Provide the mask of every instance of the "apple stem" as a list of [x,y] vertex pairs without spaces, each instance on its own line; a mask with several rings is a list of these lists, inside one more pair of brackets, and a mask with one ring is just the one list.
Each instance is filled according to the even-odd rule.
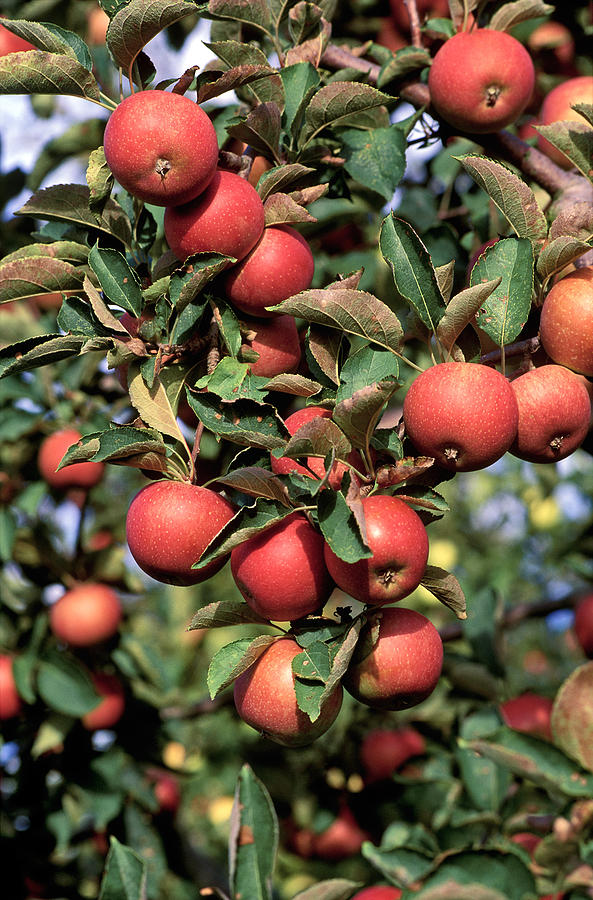
[[410,22],[410,30],[412,42],[412,45],[416,47],[423,47],[421,27],[416,0],[404,0],[404,5],[406,6]]
[[202,422],[197,425],[191,456],[193,465],[192,478],[192,483],[197,483],[197,459],[200,453],[200,448],[201,440],[204,430],[204,426]]

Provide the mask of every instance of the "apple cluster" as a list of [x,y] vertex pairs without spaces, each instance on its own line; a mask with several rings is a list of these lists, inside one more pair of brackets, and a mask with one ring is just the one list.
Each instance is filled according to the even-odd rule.
[[[295,320],[289,316],[279,316],[265,309],[309,287],[314,273],[314,260],[307,241],[291,226],[284,224],[265,226],[265,212],[261,198],[248,179],[219,167],[216,132],[206,113],[187,97],[165,91],[147,90],[133,94],[122,101],[112,114],[105,129],[104,144],[105,157],[116,179],[132,195],[146,202],[166,207],[164,217],[165,237],[174,256],[182,262],[196,253],[215,252],[234,259],[222,278],[224,295],[238,311],[252,319],[245,324],[250,347],[261,355],[251,366],[252,374],[271,377],[281,372],[295,372],[302,356]],[[162,129],[162,121],[169,122],[169,129]]]

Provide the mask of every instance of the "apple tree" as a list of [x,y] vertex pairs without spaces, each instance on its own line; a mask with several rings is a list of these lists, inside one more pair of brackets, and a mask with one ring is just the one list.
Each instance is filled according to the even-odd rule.
[[[585,41],[592,26],[589,6],[557,9],[539,0],[349,0],[208,0],[102,0],[96,3],[33,2],[10,6],[0,28],[0,94],[29,94],[35,115],[52,118],[64,96],[89,104],[89,116],[43,146],[33,170],[2,173],[0,288],[0,525],[2,784],[10,898],[370,900],[522,900],[593,897],[593,495],[590,430],[593,365],[593,85]],[[170,75],[152,62],[153,38],[181,49],[207,22],[209,62]],[[55,169],[71,158],[85,161],[82,183],[55,184]]]

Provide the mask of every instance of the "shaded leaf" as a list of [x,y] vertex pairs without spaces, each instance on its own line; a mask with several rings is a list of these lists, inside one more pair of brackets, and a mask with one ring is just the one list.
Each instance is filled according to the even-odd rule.
[[100,98],[99,86],[93,74],[76,59],[68,55],[61,55],[37,50],[11,53],[0,58],[0,94],[57,94],[81,97],[98,102]]
[[181,0],[129,0],[111,19],[107,32],[106,41],[109,50],[117,66],[127,72],[142,49],[161,31],[182,18],[196,12],[195,6]]
[[295,396],[310,397],[318,393],[321,389],[321,385],[317,382],[298,374],[282,374],[274,377],[265,383],[265,390],[291,394]]
[[544,247],[537,260],[537,273],[542,280],[548,278],[557,273],[591,249],[591,244],[567,235],[553,239]]
[[545,3],[540,0],[514,0],[514,2],[507,2],[492,15],[488,27],[492,29],[503,31],[509,31],[515,26],[521,22],[531,19],[549,15],[554,12],[554,6]]
[[370,558],[372,554],[360,529],[355,515],[348,505],[342,493],[331,490],[319,491],[318,498],[318,519],[320,528],[327,543],[336,555],[348,563],[354,563],[362,559]]
[[[218,57],[231,68],[244,65],[259,65],[268,67],[269,63],[265,53],[258,47],[253,44],[240,43],[239,41],[229,40],[225,41],[215,41],[204,44]],[[275,102],[281,110],[284,105],[284,91],[282,81],[279,74],[254,81],[246,87],[248,93],[254,96],[258,103]],[[256,11],[258,7],[264,0],[254,3],[244,0],[243,5],[248,14]],[[228,0],[220,0],[224,5]],[[238,5],[242,0],[238,0]]]
[[335,458],[346,461],[352,449],[351,444],[343,432],[331,419],[324,417],[317,417],[303,424],[290,438],[287,444],[282,450],[282,456],[295,459],[304,456],[309,457],[311,456],[325,458],[335,451]]
[[114,836],[110,836],[110,847],[100,888],[99,900],[143,900],[146,895],[146,888],[147,868],[145,860],[130,848],[120,843]]
[[278,847],[279,833],[278,822],[271,799],[265,786],[255,775],[249,765],[244,764],[240,772],[235,792],[229,840],[229,858],[231,893],[234,898],[249,898],[249,900],[272,900],[272,879]]
[[227,439],[244,446],[256,446],[271,450],[283,447],[287,436],[283,423],[273,406],[247,399],[228,402],[208,393],[194,394],[188,393],[188,402],[193,411],[206,428],[218,435],[224,435]]
[[305,207],[296,202],[289,194],[275,192],[267,198],[264,204],[266,226],[284,224],[308,222],[315,222],[318,220],[308,212]]
[[207,678],[208,689],[211,697],[213,699],[256,661],[259,657],[278,637],[271,635],[261,635],[256,638],[246,638],[238,640],[226,645],[216,652],[211,661],[208,669]]
[[406,162],[405,155],[407,144],[406,131],[398,123],[385,128],[376,128],[370,131],[363,131],[356,129],[343,130],[339,135],[342,142],[341,154],[346,160],[344,167],[355,180],[365,187],[377,193],[387,201],[391,199],[404,174]]
[[37,673],[37,688],[40,696],[53,710],[75,717],[79,717],[90,711],[98,705],[100,698],[94,689],[88,673],[82,665],[71,657],[64,654],[54,651],[40,661]]
[[135,271],[131,268],[122,254],[115,250],[99,248],[98,243],[89,252],[89,264],[95,273],[102,289],[108,299],[136,317],[141,314],[143,303],[141,287]]
[[593,660],[577,668],[564,682],[555,697],[551,723],[555,742],[562,750],[586,769],[593,772]]
[[547,140],[567,157],[574,166],[582,172],[584,176],[591,180],[593,174],[591,161],[593,157],[593,129],[589,124],[578,121],[562,121],[547,125],[535,125],[536,130]]
[[81,288],[84,275],[82,268],[73,265],[65,260],[49,256],[28,256],[19,258],[0,264],[0,303],[57,292],[77,290]]
[[467,615],[465,595],[456,577],[451,573],[436,566],[428,565],[420,583],[435,596],[439,601],[452,610],[459,619],[466,619]]
[[453,297],[448,304],[444,314],[437,327],[436,335],[443,347],[450,352],[455,341],[462,331],[472,320],[485,302],[500,284],[502,280],[500,276],[490,281],[482,282],[464,290]]
[[88,186],[75,184],[55,185],[35,192],[24,205],[14,214],[61,222],[65,221],[104,232],[117,238],[125,244],[129,244],[131,237],[131,225],[122,208],[112,198],[107,201],[100,219],[89,209],[90,193]]
[[377,79],[377,86],[381,89],[392,81],[401,78],[409,73],[429,66],[431,62],[431,57],[429,52],[424,48],[412,46],[407,46],[396,51],[392,59],[382,66],[381,70]]
[[220,476],[214,479],[217,483],[251,496],[264,498],[275,501],[287,507],[291,506],[286,487],[282,481],[270,471],[256,466],[251,466],[233,470],[226,475]]
[[305,124],[302,140],[305,145],[309,142],[326,127],[340,125],[347,126],[349,118],[362,112],[376,108],[390,102],[392,98],[373,87],[360,83],[342,81],[329,84],[319,90],[313,97],[305,111]]
[[131,363],[128,370],[128,387],[131,402],[138,412],[144,422],[152,428],[175,439],[185,446],[185,442],[163,384],[156,377],[151,388],[147,385],[140,370],[138,363]]
[[252,623],[269,624],[268,620],[257,614],[247,603],[228,600],[221,600],[203,607],[193,616],[188,630],[218,627],[225,627],[238,624],[247,624]]
[[281,128],[281,111],[277,103],[273,101],[261,102],[240,123],[227,128],[228,134],[251,145],[254,149],[274,159],[278,159],[279,151],[279,143]]
[[197,102],[200,104],[219,96],[242,85],[247,85],[273,74],[277,74],[277,71],[269,66],[252,64],[235,66],[228,70],[219,76],[210,70],[203,71],[198,78],[198,87]]
[[399,386],[395,380],[386,380],[369,385],[357,391],[350,397],[344,400],[335,406],[332,416],[335,422],[349,439],[354,447],[368,451],[370,444],[370,439],[384,409],[385,405]]
[[109,198],[114,182],[114,177],[106,161],[103,147],[101,146],[91,152],[86,172],[86,179],[89,190],[89,204],[91,211],[96,212],[100,215],[103,211],[106,200]]
[[359,883],[340,878],[335,878],[322,881],[298,893],[292,900],[349,900],[353,895],[353,891],[363,886]]
[[503,346],[516,338],[523,329],[530,311],[533,286],[533,249],[529,240],[508,238],[500,240],[482,254],[472,270],[470,282],[472,287],[495,280],[500,277],[500,283],[481,305],[476,315],[476,324],[492,338],[499,346]]

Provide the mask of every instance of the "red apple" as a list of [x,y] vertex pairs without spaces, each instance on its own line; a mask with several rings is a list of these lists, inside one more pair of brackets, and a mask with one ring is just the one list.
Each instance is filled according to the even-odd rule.
[[593,266],[587,266],[570,273],[555,284],[546,296],[541,312],[540,327],[540,338],[545,351],[555,362],[583,375],[593,376]]
[[179,783],[177,778],[169,773],[156,768],[151,768],[147,770],[147,775],[149,779],[154,786],[154,791],[156,799],[159,805],[159,811],[169,813],[173,815],[177,812],[181,801],[181,793]]
[[22,707],[22,702],[16,686],[13,671],[13,657],[5,654],[0,654],[0,720],[6,720],[15,717],[20,714]]
[[314,852],[316,856],[327,861],[340,861],[359,853],[364,841],[370,840],[370,835],[360,827],[351,811],[347,806],[343,806],[336,818],[326,830],[314,837]]
[[[582,103],[589,104],[593,103],[593,76],[581,76],[567,80],[560,84],[547,94],[543,102],[539,117],[539,125],[550,125],[556,122],[565,121],[579,122],[585,124],[585,119],[571,107],[575,104]],[[569,168],[573,165],[564,154],[541,135],[538,135],[538,148],[563,168]]]
[[205,112],[189,98],[182,95],[160,90],[145,90],[136,92],[122,101],[109,117],[104,136],[104,149],[107,162],[115,178],[131,194],[148,203],[164,206],[187,203],[205,190],[215,173],[218,157],[218,144],[214,127]]
[[447,362],[430,367],[418,376],[409,389],[404,401],[403,416],[407,433],[417,449],[423,455],[434,458],[438,465],[454,471],[471,471],[489,466],[503,455],[514,440],[518,424],[518,410],[513,390],[505,377],[496,370],[480,364]]
[[[324,461],[321,457],[307,457],[307,467],[288,457],[275,458],[271,455],[271,469],[276,474],[284,474],[295,473],[311,477],[323,478],[326,472]],[[292,436],[305,424],[319,417],[324,418],[331,418],[331,411],[320,407],[309,406],[298,410],[286,418],[285,425]],[[329,483],[334,490],[339,490],[344,473],[348,468],[346,464],[341,462],[335,462],[330,472]],[[348,459],[355,467],[362,466],[359,454],[353,452]]]
[[516,398],[519,411],[518,430],[510,451],[513,455],[534,463],[551,463],[565,458],[578,448],[587,434],[591,413],[591,406],[588,393],[579,376],[563,366],[545,365],[529,371],[510,382]]
[[394,53],[408,45],[408,41],[398,28],[390,17],[381,20],[381,26],[375,38],[375,42],[385,47]]
[[593,658],[593,593],[584,597],[576,607],[574,627],[577,639],[583,651],[589,658]]
[[191,569],[206,547],[214,537],[233,516],[235,511],[231,503],[212,490],[185,482],[169,481],[157,481],[146,486],[134,497],[128,512],[126,522],[127,539],[130,551],[138,564],[145,572],[155,579],[169,584],[188,585],[203,582],[220,570],[226,561],[226,557],[215,561],[201,569]]
[[418,514],[398,497],[376,494],[362,499],[362,506],[365,518],[367,543],[373,555],[354,563],[348,563],[338,557],[326,543],[324,552],[326,564],[330,574],[338,586],[351,596],[365,604],[378,605],[399,601],[417,588],[425,572],[428,556],[428,539],[425,528]]
[[28,51],[37,49],[34,45],[19,37],[0,24],[0,58],[11,53]]
[[551,720],[553,701],[546,697],[530,692],[526,692],[521,695],[505,702],[500,705],[500,711],[505,724],[512,729],[552,741]]
[[287,746],[300,746],[310,743],[325,732],[337,717],[342,701],[342,686],[338,685],[328,699],[315,722],[311,722],[309,716],[298,708],[292,670],[292,661],[302,650],[293,638],[287,637],[274,641],[249,668],[236,679],[234,687],[234,699],[238,714],[247,724],[277,743]]
[[57,467],[68,449],[82,438],[80,432],[74,429],[62,429],[51,434],[42,441],[38,456],[38,467],[40,475],[49,486],[56,489],[79,488],[90,488],[97,484],[103,477],[105,467],[104,463],[86,462],[75,463],[57,471]]
[[408,726],[395,729],[389,729],[381,728],[372,730],[366,734],[361,745],[360,756],[366,778],[367,783],[389,778],[399,768],[412,757],[422,755],[425,751],[425,741],[421,734],[413,728]]
[[106,673],[96,672],[91,675],[95,691],[103,698],[94,709],[84,715],[81,720],[84,727],[91,731],[111,728],[120,720],[125,708],[125,698],[123,686],[117,677]]
[[324,562],[324,538],[302,513],[296,513],[285,518],[277,524],[254,536],[233,549],[231,556],[231,568],[233,577],[241,593],[251,608],[264,618],[282,621],[294,620],[313,613],[326,603],[334,587]]
[[[575,46],[572,35],[568,28],[559,22],[549,20],[544,22],[534,29],[527,39],[527,44],[532,53],[545,53],[547,57],[551,57],[560,69],[564,68],[574,60]],[[546,68],[546,74],[550,70]]]
[[105,44],[107,30],[110,22],[109,15],[98,5],[89,9],[86,15],[87,23],[87,43],[97,46]]
[[225,277],[225,288],[228,299],[238,308],[248,314],[258,317],[268,317],[276,314],[266,311],[265,307],[274,305],[310,287],[314,271],[314,258],[307,242],[294,228],[287,225],[266,227],[260,240],[246,258],[231,269]]
[[529,54],[519,41],[506,32],[487,29],[476,29],[469,32],[461,32],[448,39],[437,52],[429,72],[428,82],[432,104],[439,115],[455,128],[467,133],[491,133],[504,128],[516,120],[528,104],[534,88],[535,76],[533,64]]
[[402,896],[402,891],[399,889],[392,886],[382,885],[367,887],[361,891],[356,893],[352,898],[352,900],[399,900]]
[[242,260],[254,247],[262,236],[265,215],[262,201],[252,185],[236,174],[218,169],[204,192],[192,202],[182,205],[168,206],[165,212],[164,223],[165,235],[171,249],[178,259],[184,260],[195,252],[216,252]]
[[50,609],[50,625],[53,632],[58,639],[74,646],[85,647],[94,645],[110,638],[117,632],[122,616],[122,609],[120,601],[116,593],[106,585],[87,582],[79,585],[66,592]]
[[541,838],[530,832],[520,832],[513,835],[512,834],[511,841],[524,848],[531,856],[537,846],[541,842]]
[[419,704],[431,694],[437,683],[442,669],[443,653],[442,641],[437,630],[427,618],[418,612],[400,607],[377,610],[364,627],[356,649],[343,681],[344,688],[359,701],[373,708],[386,709],[404,709]]
[[281,315],[268,320],[254,320],[246,324],[255,335],[245,342],[247,347],[259,353],[259,359],[255,362],[250,364],[250,370],[253,375],[271,378],[282,373],[293,373],[297,371],[301,360],[301,347],[294,317],[286,315]]

